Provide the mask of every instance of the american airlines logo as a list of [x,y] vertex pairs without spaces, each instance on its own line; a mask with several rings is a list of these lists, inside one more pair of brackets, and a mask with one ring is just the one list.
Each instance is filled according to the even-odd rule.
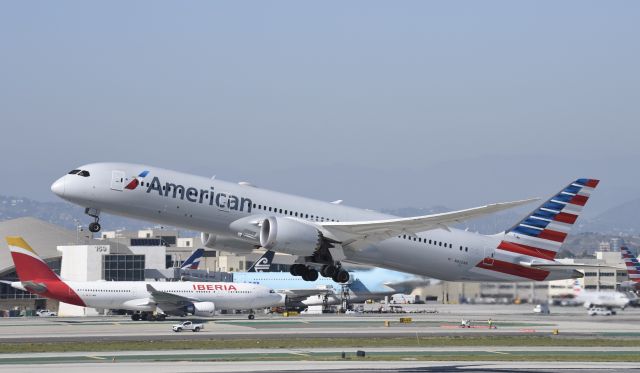
[[214,187],[210,187],[210,189],[200,189],[167,182],[163,184],[158,177],[153,177],[152,181],[148,184],[146,193],[156,193],[162,197],[184,200],[194,203],[205,204],[212,206],[216,206],[221,209],[227,210],[244,211],[250,213],[252,209],[252,200],[248,198],[240,197],[224,193],[215,192]]

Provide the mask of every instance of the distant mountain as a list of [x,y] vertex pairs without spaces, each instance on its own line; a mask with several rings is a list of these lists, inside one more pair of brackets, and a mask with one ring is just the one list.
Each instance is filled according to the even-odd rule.
[[[8,220],[23,217],[33,217],[70,229],[75,229],[79,223],[85,227],[91,222],[91,218],[84,214],[84,210],[80,207],[66,202],[42,202],[20,197],[14,197],[0,196],[0,221]],[[141,229],[152,227],[153,223],[119,217],[107,214],[101,214],[100,222],[104,230],[129,229]]]
[[607,210],[585,223],[582,231],[604,232],[611,233],[634,234],[640,233],[640,198],[638,198]]

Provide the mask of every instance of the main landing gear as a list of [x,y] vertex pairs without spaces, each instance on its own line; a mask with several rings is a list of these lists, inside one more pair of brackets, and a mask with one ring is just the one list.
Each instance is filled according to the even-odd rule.
[[349,273],[345,270],[339,265],[323,265],[321,269],[320,273],[315,269],[305,265],[301,264],[293,264],[290,268],[290,273],[294,276],[300,276],[306,281],[316,281],[320,274],[324,277],[332,278],[334,282],[341,283],[345,283],[349,281],[350,277]]
[[89,215],[89,216],[94,218],[94,222],[90,223],[88,227],[90,232],[95,233],[100,231],[101,230],[101,226],[99,223],[99,216],[100,212],[98,209],[92,208],[85,208],[85,214]]
[[293,264],[290,268],[290,273],[294,276],[300,276],[306,281],[316,281],[320,275],[316,269],[306,266],[302,264]]
[[154,314],[153,312],[144,311],[146,312],[136,312],[131,315],[131,319],[134,321],[144,320],[145,321],[163,321],[165,320],[167,315],[163,313],[158,313]]

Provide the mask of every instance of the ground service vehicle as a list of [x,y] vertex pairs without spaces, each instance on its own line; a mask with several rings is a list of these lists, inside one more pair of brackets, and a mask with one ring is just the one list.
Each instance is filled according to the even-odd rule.
[[204,325],[200,323],[194,323],[190,321],[185,321],[183,322],[178,324],[174,324],[171,329],[175,332],[180,332],[184,330],[190,330],[194,332],[198,332],[204,329]]

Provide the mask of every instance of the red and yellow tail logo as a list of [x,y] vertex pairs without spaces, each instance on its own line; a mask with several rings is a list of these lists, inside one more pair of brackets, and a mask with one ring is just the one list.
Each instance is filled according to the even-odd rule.
[[81,306],[85,306],[85,304],[78,294],[56,275],[49,267],[36,253],[22,237],[16,236],[10,236],[6,238],[16,269],[19,279],[28,291],[41,295],[48,298],[52,298],[67,303]]
[[16,269],[20,281],[59,281],[59,278],[49,267],[35,252],[22,237],[12,236],[6,238]]

